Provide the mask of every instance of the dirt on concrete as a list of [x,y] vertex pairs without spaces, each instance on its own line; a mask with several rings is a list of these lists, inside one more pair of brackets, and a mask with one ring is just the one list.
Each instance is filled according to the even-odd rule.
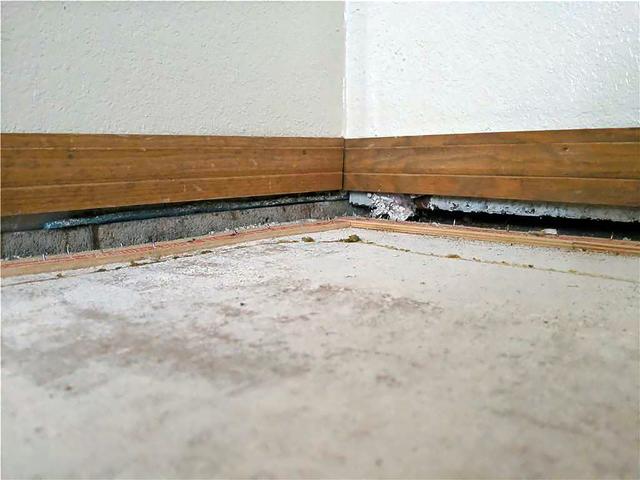
[[[638,448],[640,261],[636,258],[349,229],[314,234],[312,243],[300,236],[255,242],[165,259],[66,272],[7,279],[2,284],[2,478],[284,478],[522,478],[637,478]],[[339,241],[357,235],[358,242]]]

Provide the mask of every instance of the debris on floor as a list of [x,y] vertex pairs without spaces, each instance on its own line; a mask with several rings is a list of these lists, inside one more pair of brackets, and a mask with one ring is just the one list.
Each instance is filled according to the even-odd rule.
[[352,234],[347,237],[340,240],[341,242],[346,243],[353,243],[360,242],[363,240],[356,234]]
[[[66,272],[3,279],[2,391],[3,478],[439,478],[452,476],[470,478],[632,478],[637,469],[637,418],[638,392],[638,258],[368,230],[344,229],[314,233],[312,249],[297,235],[220,247],[209,252],[144,263],[144,268],[89,268]],[[359,241],[358,249],[345,244]]]
[[404,221],[414,216],[416,212],[416,207],[411,195],[395,194],[371,193],[366,193],[351,192],[349,201],[354,205],[367,207],[371,209],[371,216],[377,218],[386,218],[397,221]]

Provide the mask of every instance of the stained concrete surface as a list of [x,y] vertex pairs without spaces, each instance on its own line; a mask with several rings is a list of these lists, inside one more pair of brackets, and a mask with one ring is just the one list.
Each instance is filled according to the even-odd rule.
[[[138,266],[120,265],[4,280],[2,291],[2,478],[236,478],[240,477],[335,478],[499,478],[637,478],[639,459],[639,303],[640,263],[638,258],[356,230],[343,230],[312,234],[314,241],[300,242],[300,236],[233,246]],[[346,244],[337,240],[356,233],[363,241]]]

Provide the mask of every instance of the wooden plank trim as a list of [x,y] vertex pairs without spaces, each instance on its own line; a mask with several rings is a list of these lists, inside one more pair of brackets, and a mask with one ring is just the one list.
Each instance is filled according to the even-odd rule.
[[359,191],[453,196],[636,207],[640,205],[640,128],[628,128],[485,133],[358,139],[346,139],[345,144],[344,188]]
[[368,149],[385,148],[441,146],[464,145],[471,146],[480,145],[523,144],[584,143],[612,143],[625,142],[636,143],[640,142],[640,128],[632,127],[628,128],[580,129],[528,131],[475,133],[411,136],[345,139],[345,149],[357,149],[364,148]]
[[223,150],[214,148],[185,150],[176,149],[142,150],[76,150],[72,152],[64,149],[24,150],[2,150],[2,187],[15,187],[99,183],[127,182],[150,180],[201,179],[215,177],[260,176],[290,174],[295,172],[314,173],[343,172],[343,152],[339,149],[312,148],[271,149],[266,151],[259,148],[249,149]]
[[255,148],[267,149],[274,148],[280,149],[287,148],[325,148],[342,149],[345,141],[339,137],[276,137],[242,136],[175,135],[138,135],[53,133],[49,134],[23,133],[2,133],[0,139],[2,149],[48,149],[89,150],[96,149],[100,150],[137,149],[187,149],[210,148],[222,149]]
[[560,143],[558,144],[537,144],[471,145],[436,147],[401,147],[370,149],[347,149],[345,153],[345,173],[447,174],[452,175],[522,176],[616,178],[640,179],[640,143],[582,143],[570,144]]
[[240,197],[346,189],[372,191],[627,206],[640,206],[638,184],[626,181],[640,179],[640,128],[471,134],[346,140],[340,138],[256,137],[226,137],[151,135],[2,134],[2,215],[12,215]]
[[640,256],[640,242],[565,236],[538,236],[522,232],[507,232],[498,230],[469,227],[457,227],[411,222],[399,222],[351,217],[345,217],[327,221],[317,221],[300,224],[258,228],[235,233],[222,233],[193,238],[128,247],[85,252],[67,255],[57,255],[44,258],[34,258],[0,261],[0,276],[5,278],[23,275],[35,274],[94,267],[110,264],[146,260],[156,260],[167,256],[183,254],[200,250],[271,238],[348,228],[366,229],[399,233],[458,238],[469,240],[515,244],[537,247],[558,248],[625,255]]
[[135,205],[147,205],[230,198],[264,196],[293,193],[340,190],[342,185],[342,172],[331,172],[309,173],[261,176],[155,180],[144,180],[132,182],[110,182],[90,184],[52,185],[37,187],[24,187],[2,188],[2,215],[12,215],[24,213],[42,213],[54,211],[67,211]]
[[530,177],[459,175],[431,175],[375,174],[350,173],[344,175],[344,188],[348,190],[374,192],[387,192],[442,195],[451,196],[555,202],[640,207],[640,180],[626,179],[575,178],[561,177]]
[[2,216],[181,202],[340,190],[342,186],[342,176],[344,157],[344,138],[288,137],[230,137],[154,135],[1,134]]

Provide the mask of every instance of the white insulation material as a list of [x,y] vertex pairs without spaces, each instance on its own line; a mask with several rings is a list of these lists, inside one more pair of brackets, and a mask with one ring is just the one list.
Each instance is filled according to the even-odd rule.
[[416,205],[410,196],[398,194],[389,194],[367,193],[352,192],[350,195],[350,202],[355,205],[368,207],[371,208],[371,216],[378,218],[383,217],[398,221],[406,220],[416,213]]
[[526,216],[539,216],[558,217],[576,219],[607,220],[622,222],[640,222],[640,209],[634,208],[595,206],[588,206],[569,204],[561,204],[538,202],[529,202],[502,200],[491,200],[468,198],[432,196],[425,206],[429,209],[434,210],[455,211],[473,213],[483,213]]
[[354,205],[367,207],[372,209],[371,215],[375,217],[387,216],[395,220],[405,220],[414,215],[417,209],[472,213],[481,213],[535,217],[548,217],[597,220],[606,220],[629,223],[640,222],[640,208],[613,207],[537,202],[532,202],[437,196],[423,196],[415,199],[408,195],[350,192],[349,201]]

